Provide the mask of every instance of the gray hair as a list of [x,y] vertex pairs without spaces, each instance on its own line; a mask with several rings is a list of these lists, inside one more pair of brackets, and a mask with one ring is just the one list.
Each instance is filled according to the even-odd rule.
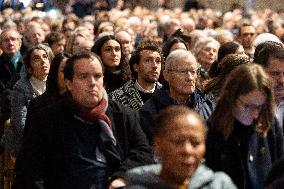
[[196,64],[197,68],[198,66],[198,65],[197,61],[195,57],[190,51],[183,49],[177,49],[173,51],[168,55],[168,56],[165,62],[165,70],[170,70],[173,66],[174,64],[178,64],[177,60],[180,59],[188,59],[192,60],[192,63]]
[[216,47],[218,50],[220,46],[220,43],[218,41],[211,37],[204,37],[206,38],[201,38],[197,41],[192,50],[192,51],[196,57],[203,48],[203,47],[209,43],[213,43]]
[[9,33],[12,31],[14,31],[16,33],[17,37],[17,39],[21,41],[22,37],[22,36],[17,30],[10,28],[6,29],[4,29],[0,35],[0,45],[2,43],[4,38],[4,34]]

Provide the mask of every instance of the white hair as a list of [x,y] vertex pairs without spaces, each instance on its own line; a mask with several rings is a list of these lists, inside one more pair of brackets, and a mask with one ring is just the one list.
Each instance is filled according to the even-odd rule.
[[183,49],[177,49],[173,51],[168,55],[168,56],[165,62],[165,70],[168,70],[172,68],[174,64],[178,64],[178,59],[188,59],[192,60],[191,62],[192,64],[196,64],[197,67],[198,65],[197,61],[195,57],[190,51]]

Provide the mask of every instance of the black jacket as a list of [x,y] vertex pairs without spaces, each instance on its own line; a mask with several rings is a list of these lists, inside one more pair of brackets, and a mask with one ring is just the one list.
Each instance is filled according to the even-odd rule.
[[223,171],[229,175],[237,186],[238,188],[249,189],[260,189],[264,187],[263,185],[266,177],[273,163],[279,159],[283,154],[283,136],[282,131],[276,121],[273,123],[266,137],[258,136],[253,126],[245,126],[236,120],[234,124],[234,129],[226,141],[222,134],[213,126],[209,126],[209,130],[207,138],[206,153],[205,157],[207,166],[216,171]]
[[[33,112],[33,117],[27,126],[30,129],[25,134],[22,149],[17,160],[15,169],[16,176],[13,188],[20,189],[28,188],[30,189],[39,188],[38,185],[43,185],[45,189],[70,189],[75,188],[85,189],[90,188],[94,181],[92,176],[96,170],[92,169],[92,162],[90,162],[95,155],[95,147],[85,141],[92,141],[92,136],[94,140],[94,146],[96,143],[97,133],[93,131],[96,125],[91,125],[84,121],[74,117],[74,109],[71,102],[64,99],[46,108],[39,109],[37,113]],[[114,135],[117,140],[121,163],[116,167],[108,167],[112,170],[111,179],[118,177],[123,177],[125,171],[131,168],[153,162],[152,152],[147,142],[144,134],[139,125],[137,114],[128,109],[123,106],[109,100],[109,106],[106,113],[112,121],[112,126]],[[77,158],[83,154],[85,158]]]
[[[20,73],[21,68],[23,64],[23,61],[21,57],[19,61],[16,69],[13,64],[11,62],[11,58],[4,53],[0,56],[0,92],[2,92],[6,87],[6,86],[8,83],[15,75]],[[14,83],[15,85],[15,82]]]

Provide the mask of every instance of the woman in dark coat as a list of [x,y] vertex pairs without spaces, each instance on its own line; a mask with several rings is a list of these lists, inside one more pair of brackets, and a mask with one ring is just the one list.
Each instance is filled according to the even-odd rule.
[[104,79],[104,83],[107,93],[109,93],[120,87],[125,83],[130,80],[131,76],[131,74],[130,69],[128,63],[125,61],[125,57],[122,51],[122,47],[119,41],[115,39],[116,38],[112,35],[107,35],[102,37],[97,40],[92,48],[92,52],[96,53],[102,60],[103,63],[105,68]]
[[215,171],[223,171],[228,174],[239,188],[250,189],[259,189],[263,188],[265,179],[273,163],[283,155],[283,136],[281,130],[274,120],[274,98],[272,84],[271,80],[262,67],[255,64],[245,64],[237,67],[228,77],[220,93],[220,97],[215,109],[209,120],[209,130],[207,142],[206,164]]

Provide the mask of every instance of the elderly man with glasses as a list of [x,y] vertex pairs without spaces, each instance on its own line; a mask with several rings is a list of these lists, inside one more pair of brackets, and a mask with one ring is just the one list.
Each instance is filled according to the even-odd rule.
[[186,50],[180,49],[171,52],[165,62],[165,69],[163,73],[164,78],[167,83],[164,87],[156,92],[144,105],[140,110],[141,122],[142,127],[151,143],[152,139],[152,128],[151,128],[153,117],[161,110],[171,105],[185,105],[193,109],[199,114],[206,120],[210,116],[213,109],[213,104],[210,96],[202,94],[196,87],[197,72],[198,66],[196,59],[192,53]]

